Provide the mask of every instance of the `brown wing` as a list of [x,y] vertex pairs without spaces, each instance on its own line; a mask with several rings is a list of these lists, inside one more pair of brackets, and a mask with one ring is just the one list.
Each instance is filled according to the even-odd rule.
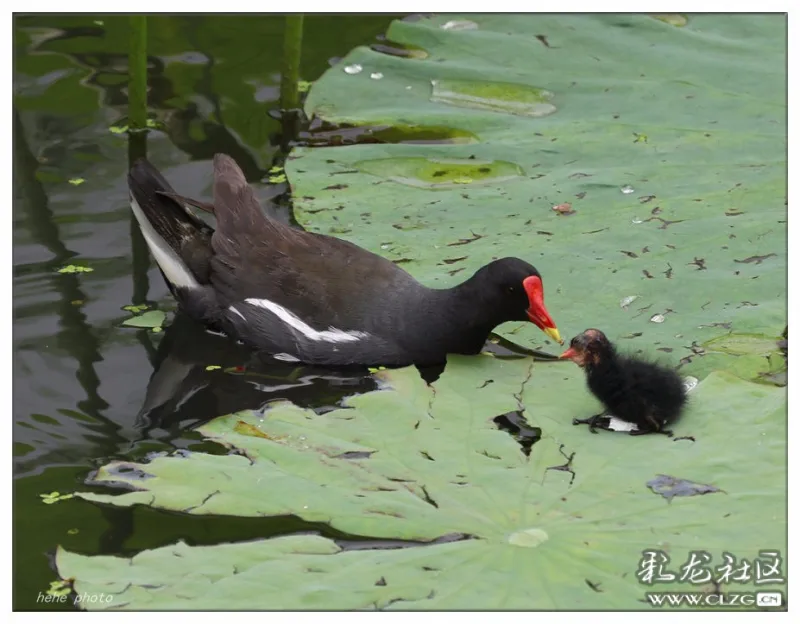
[[215,176],[214,199],[217,228],[212,238],[213,255],[211,282],[225,304],[235,303],[247,298],[265,298],[285,307],[314,327],[334,326],[344,330],[363,328],[375,303],[382,292],[389,295],[401,285],[418,284],[409,274],[389,261],[346,241],[292,228],[266,216],[236,163],[226,155],[216,155],[214,161]]

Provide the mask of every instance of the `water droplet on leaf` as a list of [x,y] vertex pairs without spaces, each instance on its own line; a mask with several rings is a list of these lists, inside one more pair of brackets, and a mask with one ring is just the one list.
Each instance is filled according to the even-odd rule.
[[665,320],[665,316],[661,314],[654,314],[649,320],[654,323],[663,323]]
[[441,29],[446,30],[474,30],[478,29],[478,24],[472,21],[468,20],[450,20],[441,26]]
[[379,80],[383,78],[383,74],[380,72],[374,72],[370,74],[370,78],[374,80]]
[[361,72],[364,68],[359,64],[353,64],[344,67],[344,72],[351,75],[357,74]]
[[624,194],[631,194],[635,192],[633,187],[629,185],[625,185],[620,188],[620,191]]
[[534,548],[548,541],[549,537],[547,532],[538,528],[530,528],[515,532],[508,537],[508,542],[512,545],[521,547]]

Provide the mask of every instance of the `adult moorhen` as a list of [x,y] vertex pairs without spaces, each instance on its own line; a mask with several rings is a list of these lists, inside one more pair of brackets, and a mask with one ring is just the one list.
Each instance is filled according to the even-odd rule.
[[[570,359],[585,370],[589,389],[604,405],[610,415],[636,425],[636,429],[630,431],[630,435],[639,435],[656,432],[672,435],[664,427],[674,422],[679,416],[687,400],[687,393],[681,378],[674,370],[632,357],[618,354],[614,346],[602,332],[596,329],[588,329],[571,340],[570,347],[559,357]],[[574,419],[572,424],[588,424],[593,433],[603,419],[609,420],[608,416],[599,414],[586,419]]]
[[[213,205],[178,195],[150,162],[140,158],[129,171],[130,204],[150,249],[170,289],[185,311],[211,328],[284,360],[323,365],[430,365],[444,363],[447,353],[474,354],[480,351],[492,329],[503,322],[529,320],[561,344],[559,333],[544,304],[542,278],[533,266],[514,257],[494,261],[480,269],[464,283],[449,289],[429,289],[390,261],[343,240],[290,227],[265,215],[238,165],[228,156],[219,153],[214,159]],[[218,229],[214,230],[193,214],[191,206],[214,212]]]

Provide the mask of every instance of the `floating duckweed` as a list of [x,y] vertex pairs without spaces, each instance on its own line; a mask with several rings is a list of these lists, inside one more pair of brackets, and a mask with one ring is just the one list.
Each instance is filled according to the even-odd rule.
[[93,268],[77,265],[68,265],[59,269],[58,268],[58,273],[66,274],[75,273],[84,273],[93,272]]
[[66,596],[70,594],[72,590],[71,584],[69,580],[57,580],[51,582],[49,588],[46,592],[47,595],[58,597]]
[[130,305],[122,306],[122,310],[131,312],[132,313],[137,314],[144,311],[148,309],[148,304],[144,304],[134,305]]
[[53,504],[57,502],[62,500],[66,500],[74,497],[74,494],[62,494],[56,491],[45,494],[41,494],[39,495],[42,500],[43,504]]

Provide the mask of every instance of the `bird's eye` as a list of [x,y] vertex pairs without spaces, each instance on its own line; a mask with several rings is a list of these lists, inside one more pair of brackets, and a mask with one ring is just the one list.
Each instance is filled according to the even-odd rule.
[[515,291],[515,287],[513,286],[509,286],[508,288],[507,286],[507,291],[511,293],[514,293]]

